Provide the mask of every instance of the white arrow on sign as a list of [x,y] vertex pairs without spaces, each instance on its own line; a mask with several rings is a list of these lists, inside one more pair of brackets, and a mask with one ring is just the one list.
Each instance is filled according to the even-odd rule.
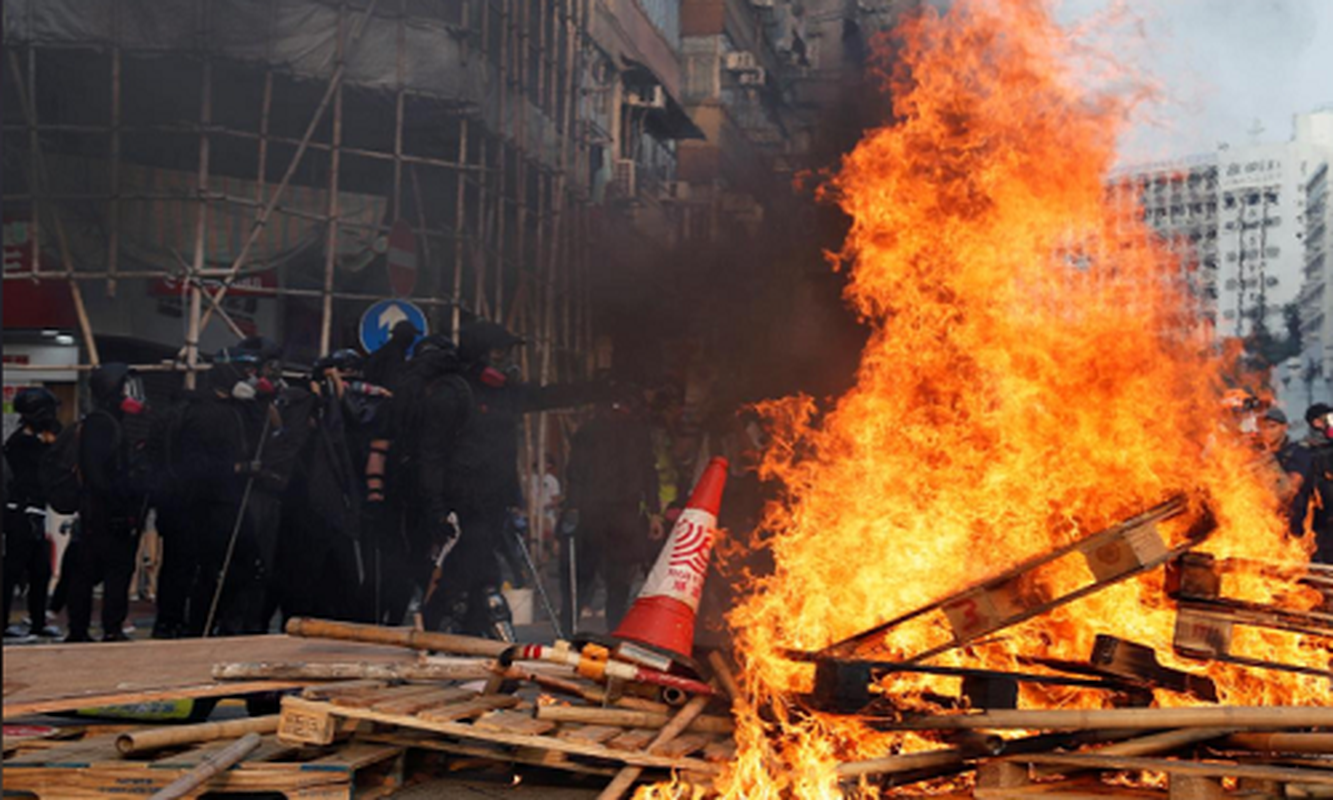
[[391,304],[379,315],[377,323],[380,329],[391,331],[398,322],[405,321],[409,319],[408,315],[396,304]]

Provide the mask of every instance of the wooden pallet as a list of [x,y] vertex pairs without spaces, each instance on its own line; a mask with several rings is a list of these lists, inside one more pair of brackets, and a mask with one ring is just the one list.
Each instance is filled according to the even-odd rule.
[[[720,772],[719,754],[724,752],[731,735],[719,733],[685,738],[668,753],[648,754],[644,749],[658,731],[536,719],[533,705],[513,695],[486,695],[439,690],[434,696],[418,694],[408,687],[384,687],[377,690],[353,686],[343,695],[334,687],[323,687],[317,697],[284,697],[278,737],[293,744],[326,745],[352,722],[375,723],[376,731],[357,735],[377,741],[591,774],[608,774],[625,765],[710,775]],[[399,730],[386,732],[381,726],[393,726]]]
[[[188,797],[197,798],[207,794],[278,793],[291,800],[362,800],[385,797],[403,784],[403,747],[379,743],[353,743],[337,748],[303,748],[266,735],[258,749],[232,769],[217,776]],[[56,746],[23,751],[3,763],[4,795],[33,795],[44,800],[73,800],[150,795],[176,779],[208,757],[233,742],[225,740],[155,754],[149,759],[123,758],[116,746],[116,733],[95,735]]]
[[[1167,800],[1222,800],[1227,797],[1255,797],[1327,796],[1333,785],[1333,772],[1322,768],[1304,768],[1218,759],[1203,761],[1181,758],[1106,756],[1090,753],[1038,753],[1000,758],[982,765],[978,772],[975,797],[987,800],[1007,800],[1011,798],[1064,798],[1155,797]],[[1096,776],[1078,778],[1076,774],[1089,771],[1121,774],[1134,772],[1165,774],[1168,780],[1167,792],[1098,783]],[[1042,783],[1031,780],[1029,766],[1044,766],[1048,773],[1065,773],[1065,779]],[[1224,779],[1238,782],[1238,793],[1224,791]]]
[[[1135,517],[1077,541],[1031,559],[960,592],[921,607],[816,652],[789,652],[790,657],[800,660],[867,658],[890,630],[921,617],[939,618],[951,638],[900,660],[910,663],[922,661],[1045,613],[1161,565],[1195,546],[1217,526],[1207,511],[1192,521],[1182,543],[1169,548],[1156,526],[1160,522],[1185,513],[1188,507],[1183,497],[1176,497]],[[1056,595],[1042,577],[1057,562],[1081,561],[1090,579],[1078,588]]]

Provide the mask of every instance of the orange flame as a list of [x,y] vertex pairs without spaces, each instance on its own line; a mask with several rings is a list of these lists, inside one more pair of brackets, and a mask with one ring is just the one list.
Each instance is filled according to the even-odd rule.
[[[897,68],[887,82],[896,121],[865,136],[827,190],[854,222],[840,258],[851,266],[848,299],[873,329],[853,389],[824,414],[810,397],[795,397],[763,405],[775,438],[760,471],[783,488],[753,544],[771,549],[775,567],[730,614],[749,699],[738,705],[740,757],[718,786],[725,795],[744,798],[840,796],[836,762],[938,746],[922,738],[875,733],[853,719],[795,710],[791,697],[811,689],[812,668],[783,656],[786,649],[814,650],[948,595],[1032,556],[1071,542],[1179,493],[1210,501],[1220,526],[1204,548],[1219,555],[1304,562],[1301,543],[1286,539],[1274,491],[1247,444],[1226,433],[1219,403],[1221,366],[1195,319],[1183,272],[1164,243],[1112,198],[1106,182],[1131,99],[1088,89],[1087,60],[1038,0],[958,0],[946,16],[927,10],[901,24]],[[1150,645],[1166,663],[1213,676],[1225,703],[1301,703],[1323,698],[1325,679],[1178,661],[1170,653],[1174,615],[1159,568],[1001,632],[989,643],[943,654],[932,663],[1014,670],[1019,654],[1085,661],[1098,632]],[[885,659],[908,657],[950,636],[942,620],[934,619],[893,632],[881,643]],[[1236,640],[1234,652],[1301,663],[1301,637],[1263,632]],[[1023,706],[1100,705],[1108,700],[1097,692],[1047,689],[1022,694]],[[882,688],[902,703],[941,686],[940,679],[897,677]],[[1045,579],[1064,591],[1091,580],[1086,567],[1070,562]],[[1241,597],[1273,602],[1267,581],[1249,580],[1232,587]],[[1159,692],[1159,704],[1192,702]]]

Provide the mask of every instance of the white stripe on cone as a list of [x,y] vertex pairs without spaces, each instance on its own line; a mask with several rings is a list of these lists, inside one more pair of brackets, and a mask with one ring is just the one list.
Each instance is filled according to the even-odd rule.
[[716,516],[700,508],[685,508],[673,527],[666,547],[656,562],[639,594],[640,599],[653,596],[669,597],[685,604],[693,611],[697,611],[716,530]]

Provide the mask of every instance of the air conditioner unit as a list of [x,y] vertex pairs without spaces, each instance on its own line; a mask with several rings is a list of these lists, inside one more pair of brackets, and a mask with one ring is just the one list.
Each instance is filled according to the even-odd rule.
[[752,85],[750,86],[762,85],[765,83],[766,73],[765,68],[759,67],[753,70],[744,72],[738,76],[738,80],[741,85]]
[[617,159],[614,164],[613,181],[616,194],[625,199],[635,198],[637,192],[636,181],[636,162],[631,159]]
[[666,107],[666,96],[664,88],[659,85],[655,85],[648,89],[643,89],[630,92],[627,97],[627,104],[634,107],[661,109]]
[[725,67],[730,71],[749,71],[757,68],[757,61],[753,53],[746,51],[733,51],[725,54]]

